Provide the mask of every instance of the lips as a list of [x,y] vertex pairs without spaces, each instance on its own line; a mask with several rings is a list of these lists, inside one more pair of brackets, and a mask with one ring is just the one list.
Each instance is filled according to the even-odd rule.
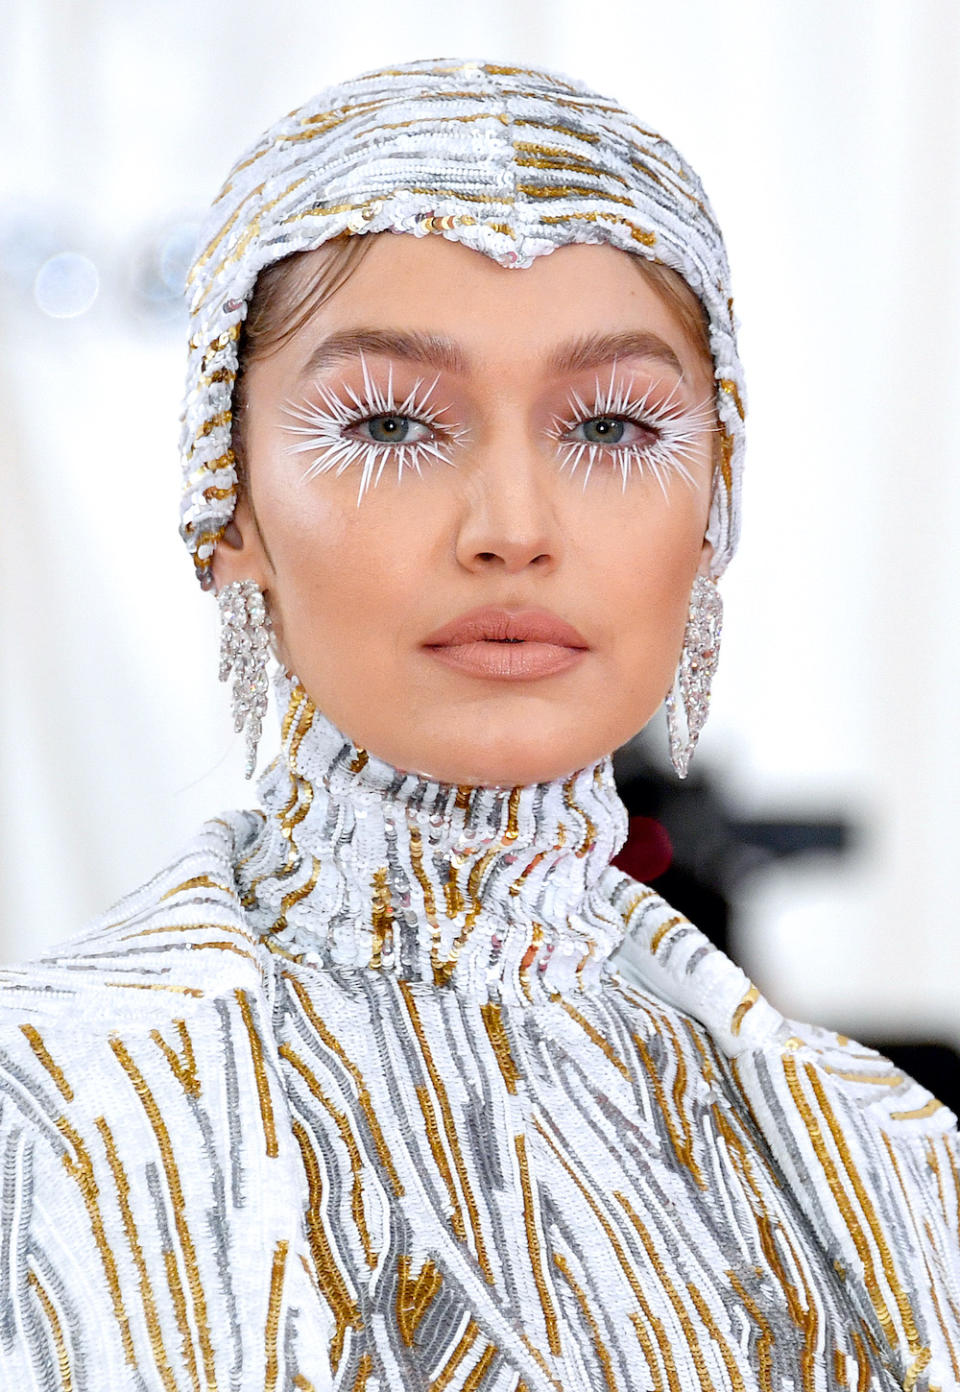
[[585,651],[589,646],[585,638],[573,627],[548,610],[534,609],[513,611],[495,607],[484,607],[464,614],[434,632],[424,640],[423,646],[430,648],[453,647],[476,643],[534,643]]
[[589,649],[586,640],[575,628],[548,610],[536,609],[513,611],[496,607],[485,607],[460,616],[430,635],[423,643],[424,650],[448,667],[467,675],[483,679],[522,681],[557,675],[577,664]]

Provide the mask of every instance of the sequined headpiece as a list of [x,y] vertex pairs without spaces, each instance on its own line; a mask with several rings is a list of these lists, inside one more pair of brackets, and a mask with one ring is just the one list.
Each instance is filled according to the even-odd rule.
[[737,544],[743,437],[743,388],[724,243],[698,177],[672,146],[609,98],[595,94],[582,83],[548,72],[474,61],[424,60],[366,74],[326,90],[274,124],[235,165],[207,215],[187,285],[191,319],[187,384],[181,431],[182,482],[181,531],[202,580],[236,504],[237,472],[231,441],[231,407],[242,322],[259,271],[292,253],[315,249],[336,236],[389,230],[439,234],[482,252],[506,267],[526,268],[537,257],[569,243],[606,243],[675,268],[692,288],[707,312],[722,434],[707,535],[714,547],[713,577],[723,572]]

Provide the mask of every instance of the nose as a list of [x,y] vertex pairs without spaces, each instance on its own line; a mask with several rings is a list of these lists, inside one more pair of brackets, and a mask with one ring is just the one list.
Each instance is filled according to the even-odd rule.
[[521,442],[516,430],[488,440],[475,451],[469,464],[464,506],[458,531],[456,550],[458,563],[470,571],[501,570],[512,575],[532,566],[545,572],[555,568],[560,556],[560,536],[550,484],[552,477],[549,462],[540,456],[532,442]]

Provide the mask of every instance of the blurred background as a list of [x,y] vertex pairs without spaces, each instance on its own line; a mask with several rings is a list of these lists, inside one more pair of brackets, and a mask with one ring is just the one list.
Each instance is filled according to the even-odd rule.
[[675,142],[702,176],[728,239],[750,393],[742,548],[723,584],[727,617],[712,713],[687,786],[673,797],[662,779],[666,742],[662,718],[619,761],[634,812],[658,820],[673,846],[654,867],[695,910],[782,1010],[875,1041],[960,1041],[960,938],[957,905],[960,643],[955,552],[960,484],[957,456],[960,357],[960,9],[953,0],[678,0],[670,6],[639,0],[501,0],[440,8],[430,0],[273,0],[268,6],[247,0],[4,0],[0,63],[0,468],[0,660],[2,668],[0,959],[24,958],[77,931],[86,919],[155,871],[208,815],[252,800],[216,671],[216,603],[199,591],[177,533],[177,422],[186,344],[179,288],[199,217],[237,154],[277,117],[327,84],[366,69],[416,57],[478,57],[556,68],[613,95]]

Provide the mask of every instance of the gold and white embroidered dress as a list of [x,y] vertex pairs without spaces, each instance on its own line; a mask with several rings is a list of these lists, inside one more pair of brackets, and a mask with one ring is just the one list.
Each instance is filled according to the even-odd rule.
[[960,1156],[953,1116],[884,1060],[830,1033],[786,1023],[724,956],[657,896],[608,865],[626,829],[608,760],[560,782],[504,791],[447,788],[395,770],[352,745],[315,710],[302,689],[281,680],[285,750],[259,785],[263,809],[212,820],[176,860],[85,935],[43,959],[3,972],[0,994],[0,1148],[3,1170],[0,1264],[0,1386],[7,1389],[413,1392],[780,1392],[960,1388]]

